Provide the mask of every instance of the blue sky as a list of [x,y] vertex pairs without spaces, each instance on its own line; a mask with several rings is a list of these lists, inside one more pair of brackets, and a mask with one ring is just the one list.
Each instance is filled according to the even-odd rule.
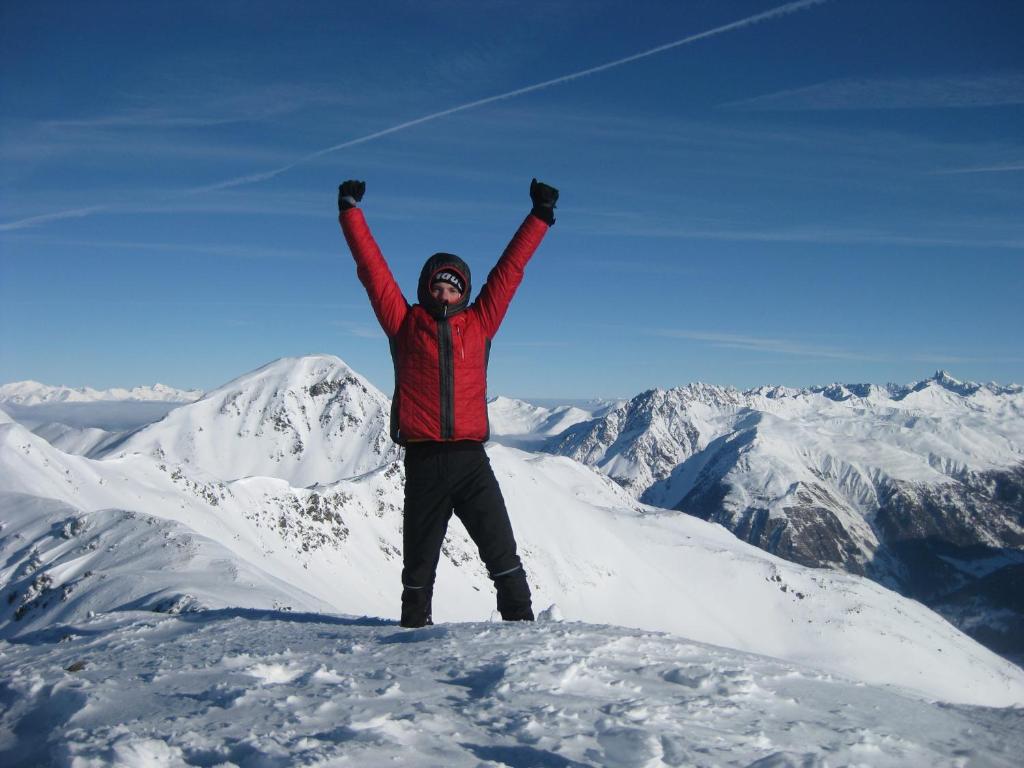
[[[270,2],[0,3],[0,379],[105,387],[154,383],[209,389],[280,356],[334,353],[390,392],[391,363],[336,223],[336,186],[347,177],[367,180],[364,212],[408,297],[424,258],[441,249],[464,256],[480,283],[529,208],[528,187],[533,175],[561,188],[558,221],[533,261],[493,348],[490,393],[529,397],[623,396],[698,380],[739,386],[917,380],[943,367],[962,379],[1024,381],[1024,6],[1018,2],[831,0],[734,28],[591,74],[462,110],[314,157],[319,152],[411,121],[592,68],[769,11],[783,3],[728,0],[661,2]],[[237,181],[284,168],[260,180]]]

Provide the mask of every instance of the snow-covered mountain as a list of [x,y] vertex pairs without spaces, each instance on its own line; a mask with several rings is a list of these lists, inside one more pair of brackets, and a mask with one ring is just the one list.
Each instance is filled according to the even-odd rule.
[[87,387],[74,388],[63,386],[52,386],[29,380],[0,385],[0,404],[9,403],[25,406],[39,405],[44,403],[65,402],[142,401],[151,402],[191,402],[202,396],[202,390],[184,390],[171,387],[158,383],[152,386],[137,386],[129,389],[121,388],[98,390]]
[[[57,623],[84,627],[90,616],[142,609],[178,612],[199,609],[286,608],[388,616],[398,611],[403,465],[385,454],[377,468],[314,487],[299,487],[276,475],[251,476],[196,449],[174,451],[183,441],[142,442],[139,453],[122,449],[102,460],[64,454],[15,422],[0,424],[0,588],[0,635],[18,643],[46,636]],[[808,568],[782,560],[736,539],[720,526],[642,504],[611,480],[573,460],[494,446],[490,452],[512,516],[539,607],[556,602],[569,618],[672,632],[699,641],[777,657],[866,683],[892,685],[934,699],[999,706],[1024,703],[1024,672],[981,647],[928,609],[857,576]],[[205,407],[210,420],[203,430],[226,455],[247,455],[259,425],[272,434],[281,402],[289,419],[305,411],[309,424],[344,418],[357,403],[387,401],[334,357],[281,360],[233,382],[191,407]],[[465,532],[454,522],[442,553],[434,615],[441,621],[484,619],[494,609],[492,588]],[[350,430],[372,442],[377,431],[346,424],[345,431],[326,431],[330,440],[343,440]],[[338,397],[337,405],[313,410],[309,399]],[[380,415],[370,408],[362,417],[375,425]],[[192,435],[182,429],[159,434]],[[293,390],[275,389],[284,380]]]
[[488,412],[491,440],[500,444],[530,450],[538,450],[548,438],[564,431],[573,425],[596,418],[608,412],[617,403],[606,401],[589,401],[585,406],[564,404],[549,407],[503,396],[498,396],[488,400]]
[[386,396],[333,355],[280,359],[206,394],[202,399],[171,411],[165,418],[103,449],[98,458],[144,453],[164,463],[189,465],[193,470],[224,481],[253,476],[278,478],[300,487],[331,482],[373,470],[400,455],[389,436],[390,402]]
[[962,382],[941,371],[932,378],[906,386],[840,385],[800,389],[763,387],[746,391],[700,384],[642,393],[602,418],[576,425],[545,443],[547,451],[576,458],[603,471],[643,501],[680,510],[726,526],[742,539],[795,562],[862,573],[932,605],[1001,652],[1024,653],[1024,613],[1019,586],[1024,570],[1024,394],[1021,387]]
[[744,405],[743,394],[732,389],[695,384],[685,388],[669,390],[651,390],[623,403],[602,417],[575,425],[549,441],[544,448],[550,452],[568,456],[600,469],[639,497],[656,481],[667,477],[675,467],[695,453],[701,444],[702,436],[720,432]]
[[516,435],[525,434],[547,436],[559,433],[580,422],[594,418],[594,412],[574,406],[566,405],[549,408],[536,405],[521,400],[501,396],[497,396],[488,401],[488,413],[492,435]]
[[162,417],[182,403],[193,402],[203,394],[198,390],[179,390],[160,384],[149,387],[104,389],[56,387],[29,381],[0,385],[0,405],[12,418],[35,432],[65,452],[88,456],[99,455],[109,445],[122,439],[125,435]]

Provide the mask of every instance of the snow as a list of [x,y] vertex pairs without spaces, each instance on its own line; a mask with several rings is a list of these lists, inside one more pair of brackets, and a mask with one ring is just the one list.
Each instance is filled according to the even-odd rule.
[[[403,465],[386,438],[388,399],[336,357],[314,356],[276,361],[169,413],[96,459],[65,452],[0,414],[0,765],[515,765],[580,766],[1015,765],[1024,741],[1024,671],[983,648],[927,608],[857,576],[795,565],[748,545],[717,525],[639,502],[634,493],[577,460],[493,444],[487,448],[510,510],[539,611],[536,625],[492,623],[493,589],[464,529],[454,520],[444,545],[435,595],[435,627],[409,631],[397,628]],[[699,435],[733,421],[779,465],[745,464],[763,489],[779,492],[784,474],[835,438],[868,445],[869,435],[850,435],[854,409],[871,410],[857,391],[888,405],[918,398],[916,417],[930,435],[953,397],[966,425],[956,444],[967,453],[1016,440],[1020,393],[983,386],[965,396],[934,382],[908,391],[850,388],[832,395],[767,388],[748,394],[694,384],[688,394]],[[556,410],[500,399],[490,404],[513,438],[546,428]],[[819,465],[850,482],[870,468],[867,450],[855,461]],[[823,407],[827,416],[809,427],[806,413]],[[1014,417],[990,429],[992,412]],[[622,422],[619,435],[643,431]],[[923,402],[936,385],[947,393]],[[764,405],[755,414],[744,397]]]
[[114,433],[96,427],[78,428],[58,422],[51,422],[32,430],[38,435],[55,447],[66,453],[88,456],[100,451],[119,437],[118,433]]
[[366,472],[399,455],[389,436],[389,399],[337,357],[323,355],[298,358],[283,358],[243,376],[205,395],[201,400],[170,412],[163,420],[128,437],[123,443],[110,446],[103,456],[124,456],[137,452],[198,467],[218,479],[231,480],[249,476],[278,477],[298,486],[327,483]]
[[[2,626],[1,636],[20,636],[55,623],[79,620],[90,612],[159,607],[190,595],[197,607],[268,607],[281,603],[304,609],[386,616],[396,613],[400,579],[402,468],[397,461],[361,476],[314,488],[297,488],[278,478],[259,477],[222,482],[185,464],[169,465],[142,453],[101,461],[63,454],[17,424],[0,425],[0,503],[7,526],[0,534],[7,616],[18,610],[22,618]],[[874,685],[893,685],[932,699],[1001,706],[1024,703],[1024,671],[983,648],[923,606],[856,576],[796,566],[740,541],[719,525],[640,504],[608,478],[570,459],[492,446],[489,453],[506,499],[538,604],[558,603],[569,616],[588,621],[674,632],[692,639],[783,658]],[[436,619],[466,621],[490,615],[494,591],[462,525],[452,524],[439,568],[434,613]]]
[[560,433],[569,427],[586,420],[593,418],[596,412],[607,407],[604,403],[594,402],[590,410],[570,405],[564,405],[548,408],[508,397],[498,396],[488,401],[488,412],[492,435],[507,436],[528,434],[532,436],[548,436]]
[[181,402],[132,400],[122,401],[101,400],[84,402],[66,401],[49,401],[33,405],[22,405],[6,401],[2,405],[10,418],[33,431],[64,452],[90,456],[100,455],[107,446],[124,439],[128,435],[165,417],[168,413],[181,406]]
[[139,386],[128,389],[118,388],[99,390],[87,387],[74,388],[63,386],[51,386],[32,381],[22,381],[0,385],[0,403],[10,403],[25,406],[59,402],[142,401],[155,402],[190,402],[199,398],[203,393],[199,390],[182,390],[158,383],[152,386]]
[[597,624],[548,621],[529,625],[471,622],[408,630],[375,618],[231,609],[170,616],[127,612],[90,619],[0,647],[0,666],[7,706],[0,716],[0,761],[9,766],[277,766],[380,765],[423,766],[875,766],[1015,766],[1024,745],[1024,710],[933,705],[891,690],[854,683],[801,666],[662,634]]
[[799,494],[814,493],[818,506],[829,510],[857,546],[853,559],[862,565],[872,560],[880,544],[870,522],[880,508],[879,493],[885,494],[897,483],[935,486],[960,483],[965,475],[1004,470],[1024,463],[1024,392],[1020,386],[964,383],[940,371],[934,378],[906,386],[840,385],[802,389],[762,387],[745,391],[699,383],[668,390],[648,390],[599,418],[577,424],[543,443],[544,451],[575,458],[604,472],[642,501],[663,507],[692,510],[683,502],[691,491],[712,489],[716,482],[727,491],[719,507],[738,518],[751,508],[767,510],[771,517],[786,517]]

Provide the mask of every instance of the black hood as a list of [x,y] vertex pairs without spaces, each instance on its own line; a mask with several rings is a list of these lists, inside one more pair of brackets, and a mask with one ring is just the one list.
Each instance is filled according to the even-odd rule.
[[[465,309],[468,305],[472,287],[470,270],[468,265],[459,257],[449,253],[437,253],[427,259],[422,269],[418,284],[417,298],[420,304],[434,317],[450,316]],[[465,288],[459,303],[448,305],[446,313],[443,306],[433,298],[430,292],[430,286],[429,282],[432,276],[442,269],[451,269],[464,278]]]

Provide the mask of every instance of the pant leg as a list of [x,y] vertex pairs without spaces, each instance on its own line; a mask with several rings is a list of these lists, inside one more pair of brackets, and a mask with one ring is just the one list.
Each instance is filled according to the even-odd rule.
[[478,549],[480,555],[497,590],[497,608],[505,620],[533,620],[531,596],[524,569],[517,553],[517,547],[507,509],[498,483],[482,444],[477,451],[458,454],[460,469],[457,481],[453,487],[454,512],[463,523]]
[[405,460],[406,478],[403,517],[402,626],[421,626],[432,622],[432,592],[442,545],[453,507],[452,500],[440,457],[435,451],[424,448],[407,450]]

